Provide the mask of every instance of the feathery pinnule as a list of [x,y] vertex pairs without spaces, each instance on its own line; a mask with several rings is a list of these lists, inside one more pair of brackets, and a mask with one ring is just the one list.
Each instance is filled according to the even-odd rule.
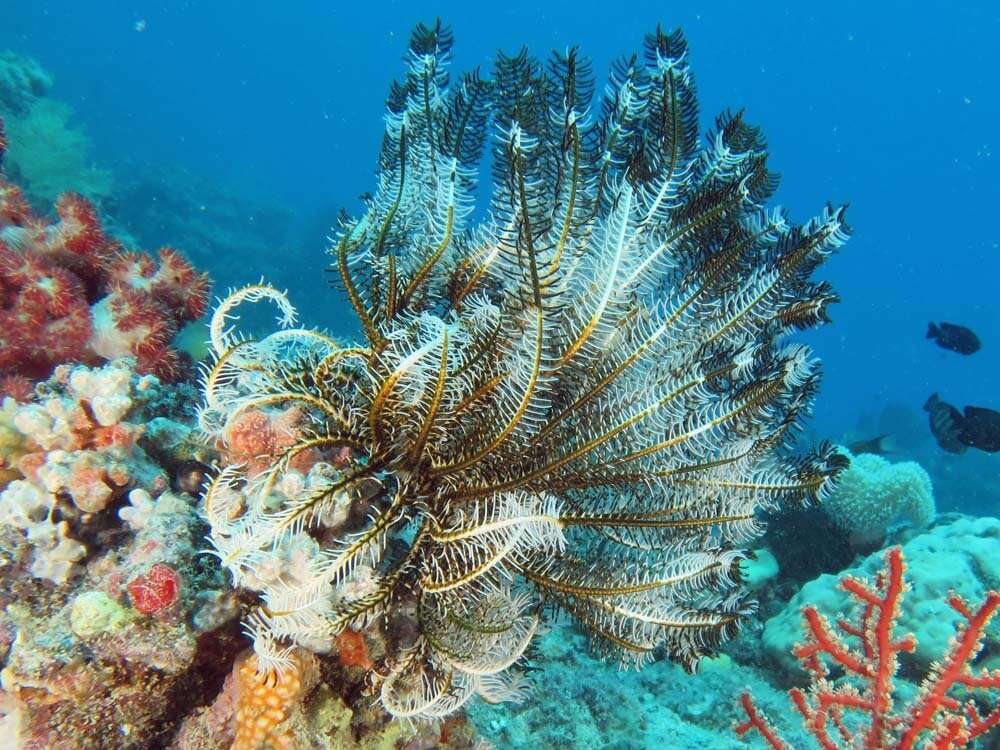
[[[650,34],[642,54],[618,60],[598,102],[588,63],[573,48],[543,64],[526,53],[499,57],[491,80],[474,73],[449,81],[450,31],[418,25],[410,42],[407,74],[390,91],[376,186],[359,218],[344,217],[332,243],[333,268],[364,332],[365,342],[348,346],[316,331],[294,328],[295,311],[285,294],[262,283],[223,300],[211,325],[215,361],[205,374],[201,427],[225,448],[229,425],[248,411],[267,413],[296,404],[308,423],[254,475],[239,465],[223,466],[206,495],[212,543],[237,584],[258,590],[262,602],[247,622],[264,668],[281,668],[293,645],[323,650],[342,629],[388,622],[390,652],[381,676],[381,702],[394,715],[426,719],[448,714],[477,692],[489,700],[517,699],[526,689],[516,669],[547,608],[568,612],[606,650],[639,665],[660,650],[691,668],[732,633],[753,607],[739,583],[740,549],[759,533],[758,510],[822,497],[843,460],[830,446],[797,458],[788,449],[817,388],[818,367],[805,347],[787,342],[786,333],[823,323],[835,294],[811,274],[848,235],[843,208],[830,208],[800,227],[766,204],[776,186],[761,133],[738,114],[723,114],[703,144],[686,44],[679,32]],[[279,306],[278,330],[257,341],[233,331],[237,304],[268,301]],[[475,221],[476,180],[488,135],[494,184],[488,209]]]

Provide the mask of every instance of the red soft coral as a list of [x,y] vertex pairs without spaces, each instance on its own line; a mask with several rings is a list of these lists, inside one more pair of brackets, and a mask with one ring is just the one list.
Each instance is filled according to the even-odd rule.
[[159,264],[148,254],[122,251],[108,264],[106,284],[109,295],[102,304],[94,349],[107,359],[129,353],[137,358],[140,371],[153,373],[164,379],[172,379],[180,369],[180,359],[170,343],[182,325],[201,316],[207,307],[209,282],[207,274],[197,272],[175,249],[164,248],[159,251]]
[[0,355],[0,374],[7,376],[18,375],[31,378],[45,378],[56,365],[65,361],[87,361],[92,359],[87,346],[92,331],[90,313],[81,282],[71,273],[38,256],[25,256],[0,242]]
[[4,226],[21,227],[25,225],[31,215],[30,208],[21,190],[16,186],[0,179],[0,232],[3,231]]
[[207,273],[199,273],[177,250],[167,247],[159,251],[160,269],[153,279],[150,291],[155,299],[172,311],[179,321],[189,321],[198,319],[207,312],[209,281]]
[[128,584],[127,589],[133,607],[142,614],[155,615],[162,613],[170,609],[179,597],[181,582],[179,574],[171,567],[163,563],[157,563],[151,566],[147,573],[134,579]]
[[[172,380],[180,371],[180,357],[170,344],[181,326],[201,316],[208,305],[208,275],[196,271],[174,248],[160,249],[159,261],[145,253],[124,251],[119,244],[105,234],[95,207],[79,194],[65,193],[56,204],[57,222],[46,221],[32,212],[19,189],[0,176],[0,378],[46,378],[56,365],[65,362],[91,363],[128,355],[136,357],[139,371]],[[5,144],[0,121],[0,158]]]

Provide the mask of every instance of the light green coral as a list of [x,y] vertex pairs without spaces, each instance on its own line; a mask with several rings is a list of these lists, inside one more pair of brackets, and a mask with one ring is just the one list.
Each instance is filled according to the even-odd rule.
[[24,115],[5,118],[5,124],[10,145],[5,164],[11,175],[25,187],[27,197],[36,206],[50,206],[61,193],[68,191],[78,192],[93,200],[99,200],[109,195],[112,189],[111,173],[94,165],[92,161],[92,142],[82,131],[71,126],[72,109],[66,104],[48,99],[39,99]]
[[52,76],[35,60],[18,54],[9,50],[0,50],[0,111],[10,114],[25,114],[39,97],[43,97],[53,84]]
[[31,449],[31,442],[15,427],[14,420],[18,407],[17,402],[12,398],[6,397],[0,405],[0,491],[12,480],[21,476],[16,466],[18,460]]
[[870,544],[880,542],[891,525],[906,521],[919,528],[924,527],[933,520],[936,512],[932,483],[926,471],[916,462],[908,461],[893,464],[881,456],[870,454],[851,455],[844,449],[850,460],[849,468],[841,473],[837,486],[822,506],[834,523],[849,535],[854,544]]
[[97,202],[112,193],[111,173],[93,165],[92,143],[83,131],[71,125],[73,110],[69,105],[46,97],[53,83],[51,75],[35,61],[11,51],[0,51],[0,116],[3,120],[9,144],[4,162],[5,172],[23,187],[27,198],[37,209],[46,210],[61,193],[68,191],[78,192]]
[[70,623],[72,631],[81,638],[89,638],[104,632],[116,630],[129,618],[123,607],[105,593],[100,591],[85,591],[77,596],[73,603],[70,614]]

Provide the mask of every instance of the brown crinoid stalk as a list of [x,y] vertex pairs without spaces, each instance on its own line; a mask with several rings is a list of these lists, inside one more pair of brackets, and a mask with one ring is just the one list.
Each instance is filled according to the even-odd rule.
[[[294,405],[303,415],[293,436],[251,474],[238,464],[224,467],[205,496],[212,543],[237,584],[259,591],[262,604],[247,621],[259,659],[280,666],[293,645],[325,650],[345,628],[384,627],[388,651],[380,668],[382,703],[395,716],[444,716],[476,693],[495,701],[523,692],[515,668],[547,607],[568,612],[606,650],[639,664],[659,650],[690,667],[717,647],[752,609],[737,579],[742,546],[758,534],[757,511],[822,496],[843,459],[827,446],[803,458],[790,455],[791,434],[811,404],[819,373],[806,348],[786,342],[785,333],[819,324],[836,295],[810,275],[848,235],[842,209],[830,209],[801,227],[764,205],[776,187],[761,134],[738,115],[722,115],[704,145],[698,139],[696,102],[682,35],[657,31],[646,39],[645,53],[616,63],[601,103],[593,105],[590,69],[574,49],[544,65],[525,54],[498,58],[492,81],[473,73],[448,84],[450,33],[439,25],[414,30],[406,78],[391,88],[376,189],[360,219],[344,219],[332,250],[335,270],[365,332],[365,343],[347,347],[316,331],[294,328],[295,311],[284,294],[264,284],[240,290],[222,302],[212,323],[215,364],[205,373],[202,428],[219,442],[246,412],[274,413]],[[279,329],[261,340],[243,339],[233,329],[237,304],[265,300],[280,307]],[[492,131],[493,194],[486,217],[470,224],[485,132]]]

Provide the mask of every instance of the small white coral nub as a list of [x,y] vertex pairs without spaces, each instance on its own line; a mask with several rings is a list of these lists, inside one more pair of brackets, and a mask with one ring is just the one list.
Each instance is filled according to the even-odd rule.
[[33,525],[27,531],[27,537],[33,548],[33,559],[30,569],[33,576],[51,581],[58,584],[65,583],[76,571],[76,565],[86,554],[86,546],[69,537],[69,525],[65,520],[54,524],[48,518],[41,522]]
[[102,426],[118,424],[132,407],[131,390],[132,373],[126,368],[108,365],[98,370],[79,368],[73,370],[69,380],[70,387],[78,398],[88,403],[98,424]]

